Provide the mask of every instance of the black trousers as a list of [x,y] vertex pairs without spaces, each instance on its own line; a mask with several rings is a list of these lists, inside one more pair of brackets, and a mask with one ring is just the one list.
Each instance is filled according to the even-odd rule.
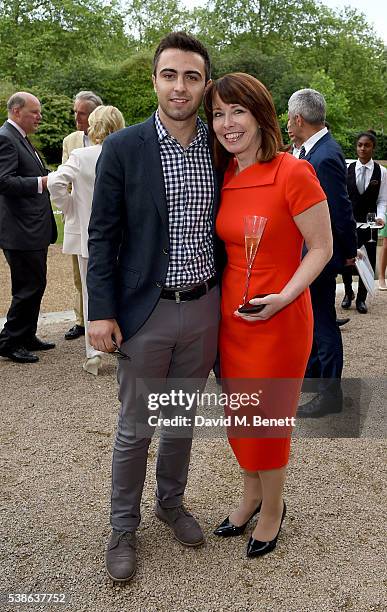
[[305,378],[320,379],[318,390],[322,393],[326,392],[337,393],[340,387],[343,365],[343,348],[341,332],[336,322],[335,297],[336,287],[336,276],[333,272],[324,271],[314,280],[310,287],[314,320],[314,332],[312,349],[306,369]]
[[[378,234],[378,229],[373,229],[372,237],[376,242],[369,242],[371,235],[371,231],[369,228],[363,229],[358,227],[357,231],[358,245],[359,248],[364,245],[366,249],[371,265],[374,271],[376,266],[376,253]],[[345,293],[351,296],[352,288],[352,276],[356,271],[355,266],[346,266],[342,272],[342,276],[345,288]],[[367,291],[361,278],[359,277],[358,291],[356,301],[365,301],[367,296]]]
[[17,348],[23,345],[34,337],[36,333],[38,319],[41,301],[46,287],[47,265],[47,249],[32,251],[4,250],[4,254],[10,268],[11,276],[12,301],[7,314],[7,320],[0,334],[0,348]]

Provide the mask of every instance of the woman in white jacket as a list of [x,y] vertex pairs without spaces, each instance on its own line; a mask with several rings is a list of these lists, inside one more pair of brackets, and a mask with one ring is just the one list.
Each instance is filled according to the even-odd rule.
[[78,258],[82,285],[83,303],[86,331],[85,335],[86,351],[86,360],[83,365],[83,369],[96,375],[102,363],[101,354],[90,345],[88,337],[88,300],[86,278],[88,259],[88,227],[91,211],[95,178],[95,167],[102,148],[102,142],[108,135],[125,127],[124,119],[120,111],[112,106],[99,106],[90,115],[88,120],[90,127],[88,134],[89,138],[93,145],[88,147],[73,150],[68,160],[48,176],[48,188],[56,207],[64,212],[64,230],[63,253],[70,254],[76,254]]

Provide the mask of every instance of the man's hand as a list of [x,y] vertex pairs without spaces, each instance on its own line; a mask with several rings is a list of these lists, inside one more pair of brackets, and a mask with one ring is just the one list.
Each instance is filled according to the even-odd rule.
[[46,191],[47,187],[48,176],[45,176],[41,177],[42,187],[44,191],[45,189]]
[[117,322],[115,319],[108,319],[106,320],[99,320],[91,321],[89,325],[89,339],[92,346],[97,350],[110,353],[115,351],[115,347],[113,343],[113,337],[118,347],[120,347],[123,338]]
[[347,259],[346,258],[344,265],[347,266],[351,266],[355,265],[356,257],[353,258]]

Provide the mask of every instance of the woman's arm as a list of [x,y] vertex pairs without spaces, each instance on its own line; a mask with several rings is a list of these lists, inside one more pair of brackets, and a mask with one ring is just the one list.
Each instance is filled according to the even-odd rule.
[[262,299],[249,300],[253,304],[266,304],[265,308],[259,313],[244,315],[238,312],[234,313],[248,321],[263,320],[267,319],[296,299],[312,282],[318,276],[332,256],[333,244],[329,212],[326,199],[294,217],[295,222],[304,238],[308,251],[293,276],[279,294],[271,294]]
[[79,172],[79,160],[75,155],[71,154],[68,160],[64,164],[60,165],[56,171],[49,174],[48,179],[47,186],[54,204],[58,209],[62,210],[66,217],[72,213],[73,205],[73,199],[69,190],[76,179]]

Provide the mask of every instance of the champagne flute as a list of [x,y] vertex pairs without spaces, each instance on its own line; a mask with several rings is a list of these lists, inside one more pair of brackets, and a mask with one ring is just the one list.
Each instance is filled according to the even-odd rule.
[[375,213],[369,212],[371,213],[367,213],[366,220],[366,221],[370,228],[371,236],[370,240],[367,242],[375,242],[375,240],[373,240],[373,233],[372,235],[373,228],[377,226],[375,222],[376,217]]
[[246,281],[244,294],[242,300],[242,305],[246,304],[251,274],[252,267],[258,248],[265,226],[267,221],[266,217],[251,215],[244,216],[245,249],[247,265],[246,274]]

